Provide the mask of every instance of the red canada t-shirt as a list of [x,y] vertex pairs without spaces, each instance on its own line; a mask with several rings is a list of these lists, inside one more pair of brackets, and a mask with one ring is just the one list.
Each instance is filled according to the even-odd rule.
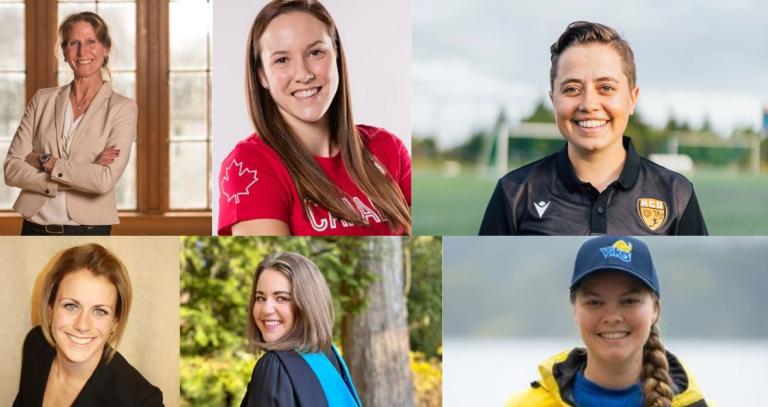
[[[220,194],[218,235],[231,235],[231,227],[238,222],[255,219],[275,219],[287,223],[292,235],[399,235],[403,233],[402,227],[391,230],[386,219],[375,207],[367,196],[359,190],[346,171],[340,154],[330,157],[315,157],[316,161],[324,171],[328,179],[349,196],[343,198],[368,222],[369,226],[359,226],[335,217],[316,204],[301,202],[296,188],[288,170],[275,150],[266,144],[256,133],[237,144],[222,164],[219,178]],[[368,151],[373,154],[397,183],[410,206],[411,202],[411,160],[406,148],[397,137],[383,129],[357,124],[357,129]]]

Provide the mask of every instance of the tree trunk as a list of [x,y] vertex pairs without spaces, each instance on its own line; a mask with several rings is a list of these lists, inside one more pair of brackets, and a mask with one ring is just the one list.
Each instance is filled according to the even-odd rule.
[[403,289],[402,241],[400,237],[365,237],[359,254],[358,271],[374,273],[379,278],[368,287],[366,296],[370,303],[359,315],[349,315],[344,318],[342,329],[344,348],[344,356],[363,404],[367,407],[385,407],[396,406],[409,407],[414,405],[414,396],[408,351],[410,347],[407,320],[407,309]]

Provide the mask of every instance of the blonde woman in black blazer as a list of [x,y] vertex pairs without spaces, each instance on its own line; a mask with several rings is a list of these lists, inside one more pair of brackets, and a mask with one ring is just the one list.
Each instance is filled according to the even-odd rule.
[[85,407],[99,406],[110,407],[132,406],[154,407],[163,405],[161,391],[150,383],[117,352],[116,348],[125,329],[131,303],[132,291],[128,273],[120,260],[99,244],[87,244],[66,249],[54,264],[43,282],[39,311],[40,325],[33,328],[24,341],[22,368],[19,390],[12,407],[66,406]]

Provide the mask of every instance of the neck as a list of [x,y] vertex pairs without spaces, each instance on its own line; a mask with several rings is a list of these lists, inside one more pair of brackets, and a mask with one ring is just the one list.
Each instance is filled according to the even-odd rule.
[[642,351],[633,356],[627,361],[623,363],[604,363],[587,355],[587,365],[584,371],[584,376],[592,382],[609,389],[618,390],[627,388],[635,384],[640,380],[642,369]]
[[335,154],[337,150],[336,146],[332,145],[330,133],[330,126],[327,117],[324,117],[316,123],[308,123],[290,118],[286,118],[287,123],[297,136],[299,140],[312,155],[322,157],[329,157]]
[[101,79],[95,75],[88,77],[77,77],[74,79],[72,87],[74,96],[78,100],[82,100],[93,94],[97,93],[102,84]]
[[103,350],[84,362],[72,362],[66,359],[66,358],[61,352],[57,352],[53,365],[55,375],[57,380],[64,382],[77,383],[83,383],[87,381],[96,369],[103,354]]
[[586,151],[573,146],[574,145],[568,142],[568,155],[577,176],[582,182],[588,182],[600,192],[613,182],[619,178],[624,166],[627,156],[627,151],[624,149],[622,140],[620,139],[615,145],[601,151]]

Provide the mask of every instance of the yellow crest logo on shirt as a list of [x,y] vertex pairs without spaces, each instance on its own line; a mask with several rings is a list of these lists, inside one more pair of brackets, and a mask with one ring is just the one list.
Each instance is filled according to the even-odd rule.
[[638,213],[646,226],[652,231],[657,230],[666,221],[668,212],[666,203],[660,200],[652,198],[641,198],[637,200],[637,205]]

